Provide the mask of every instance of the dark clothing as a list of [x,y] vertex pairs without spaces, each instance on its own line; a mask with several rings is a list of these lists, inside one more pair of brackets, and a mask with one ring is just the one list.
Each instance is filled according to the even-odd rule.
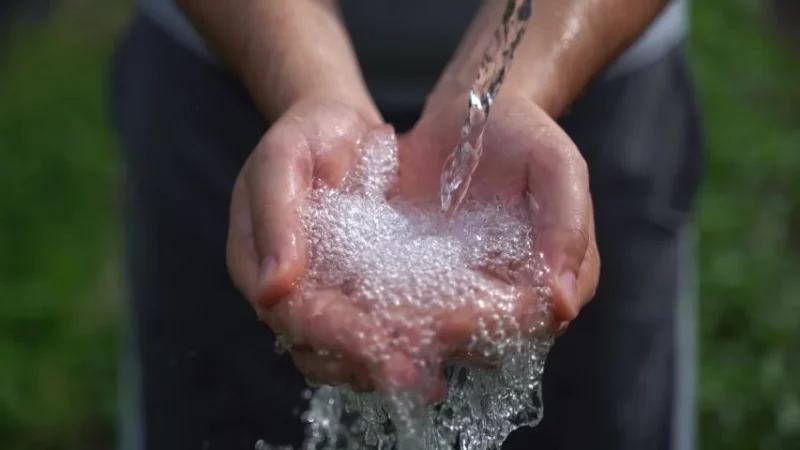
[[[113,91],[116,122],[126,156],[126,233],[131,301],[130,365],[124,387],[128,399],[123,437],[130,450],[251,450],[259,438],[271,444],[299,444],[304,434],[297,413],[302,410],[301,392],[306,386],[287,357],[274,354],[273,336],[230,282],[224,262],[229,202],[235,176],[268,127],[235,77],[186,50],[146,18],[138,17],[123,41],[116,60]],[[582,151],[590,166],[599,248],[603,263],[598,295],[552,349],[545,373],[545,416],[540,427],[515,433],[506,448],[644,450],[690,449],[675,442],[691,436],[691,382],[677,382],[692,370],[692,341],[683,346],[677,338],[691,335],[691,312],[679,322],[682,302],[693,302],[686,279],[692,270],[689,246],[691,201],[697,187],[700,159],[698,120],[683,50],[679,45],[667,56],[641,70],[591,87],[560,122]],[[401,130],[413,125],[423,105],[399,109],[382,106],[385,117]],[[687,334],[675,327],[688,324]]]

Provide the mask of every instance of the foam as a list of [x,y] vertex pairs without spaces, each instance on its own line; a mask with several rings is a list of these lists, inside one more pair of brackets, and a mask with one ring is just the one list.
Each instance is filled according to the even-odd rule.
[[[376,134],[363,143],[361,160],[341,189],[317,188],[302,215],[311,250],[308,276],[299,288],[301,295],[312,295],[316,290],[338,288],[377,322],[392,324],[419,332],[413,345],[399,339],[375,342],[375,354],[388,354],[392,349],[403,348],[420,367],[439,365],[428,350],[435,346],[433,313],[461,311],[468,307],[487,312],[467,345],[500,363],[493,369],[447,365],[448,394],[445,401],[435,406],[423,406],[420,392],[397,390],[382,394],[358,394],[345,387],[322,387],[310,395],[310,408],[304,417],[309,426],[305,450],[381,448],[441,450],[456,448],[471,450],[497,448],[509,433],[520,426],[536,424],[541,417],[540,380],[551,338],[545,330],[549,316],[548,291],[543,282],[548,273],[541,254],[533,250],[534,234],[524,202],[464,203],[459,211],[447,219],[436,204],[413,204],[385,197],[398,170],[397,147],[393,134]],[[398,318],[391,313],[399,306],[422,313]]]

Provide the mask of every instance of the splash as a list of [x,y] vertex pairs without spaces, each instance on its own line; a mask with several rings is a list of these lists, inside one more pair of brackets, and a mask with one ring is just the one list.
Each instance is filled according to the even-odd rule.
[[[312,295],[319,290],[338,289],[383,329],[415,330],[416,339],[412,345],[401,337],[370,341],[374,355],[387,355],[401,348],[426,374],[446,370],[447,398],[437,405],[426,405],[420,392],[409,390],[395,390],[361,395],[345,387],[320,387],[310,397],[310,408],[304,417],[308,432],[304,450],[360,449],[365,448],[412,450],[482,450],[498,448],[509,433],[518,427],[537,424],[542,415],[540,380],[551,338],[547,330],[549,319],[549,291],[543,282],[549,273],[542,256],[533,247],[535,235],[524,203],[479,204],[467,202],[451,217],[442,216],[436,204],[415,204],[387,199],[385,193],[397,172],[397,146],[393,134],[377,134],[364,144],[360,163],[341,189],[317,189],[304,213],[304,224],[312,249],[308,277],[300,288],[301,295]],[[491,369],[454,364],[435,356],[437,315],[467,310],[480,311],[480,317],[464,345],[465,349],[497,364]],[[400,316],[394,313],[398,308],[417,313]]]
[[[548,269],[541,254],[534,250],[535,231],[530,225],[528,206],[520,202],[484,204],[464,201],[474,171],[481,157],[483,132],[493,104],[531,16],[531,0],[508,0],[501,24],[487,49],[469,97],[467,118],[462,128],[460,142],[443,166],[439,204],[414,204],[385,197],[398,169],[397,146],[393,134],[376,134],[363,145],[360,163],[341,189],[317,188],[303,214],[304,227],[311,244],[309,274],[299,289],[300,295],[312,296],[320,290],[337,289],[383,330],[415,330],[413,342],[394,332],[368,343],[373,355],[388,355],[401,349],[422,373],[435,374],[444,369],[447,386],[446,398],[437,405],[427,405],[419,389],[391,389],[369,394],[357,393],[346,387],[324,386],[309,394],[310,407],[304,416],[308,431],[303,450],[365,449],[432,450],[498,450],[509,433],[522,426],[534,426],[542,419],[541,376],[553,336],[547,331],[550,320]],[[461,365],[437,352],[437,316],[477,310],[477,321],[462,346],[464,352],[494,363],[491,368]],[[415,314],[395,314],[399,309]],[[270,448],[260,441],[261,449]]]

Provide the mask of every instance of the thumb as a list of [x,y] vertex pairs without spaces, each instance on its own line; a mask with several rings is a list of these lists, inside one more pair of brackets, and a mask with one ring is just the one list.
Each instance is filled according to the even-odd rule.
[[247,180],[251,210],[253,237],[259,262],[257,298],[252,299],[260,308],[270,308],[281,297],[287,294],[304,275],[307,265],[307,243],[303,232],[301,216],[302,204],[311,190],[313,165],[308,142],[303,134],[285,127],[270,129],[250,158]]
[[556,321],[572,321],[587,301],[593,296],[599,278],[599,260],[597,255],[592,203],[589,190],[588,171],[586,164],[579,152],[567,138],[548,145],[542,145],[529,168],[528,182],[530,195],[529,199],[532,218],[537,229],[536,248],[542,252],[552,274],[550,283],[553,295],[553,313]]
[[536,240],[538,249],[543,253],[552,274],[550,285],[552,292],[554,318],[558,321],[570,321],[575,318],[590,294],[593,290],[590,279],[592,274],[587,273],[586,255],[590,246],[586,231],[565,229],[552,227],[540,231]]
[[[372,128],[352,111],[319,111],[320,117],[308,118],[289,116],[275,125],[267,132],[251,158],[247,181],[250,195],[253,237],[260,261],[259,298],[255,300],[264,308],[269,308],[281,297],[287,294],[304,277],[308,263],[308,244],[304,233],[301,214],[316,179],[331,187],[339,187],[357,159],[361,139],[366,134],[367,139],[363,145],[368,146],[394,134],[390,127],[378,126]],[[335,117],[326,117],[338,113]]]

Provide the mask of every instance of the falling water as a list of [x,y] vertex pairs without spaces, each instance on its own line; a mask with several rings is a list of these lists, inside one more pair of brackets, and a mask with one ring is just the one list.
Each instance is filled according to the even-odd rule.
[[[307,278],[298,287],[298,296],[293,301],[312,301],[318,291],[334,288],[346,291],[347,300],[358,306],[364,321],[377,327],[360,335],[359,344],[375,366],[398,352],[405,354],[422,377],[413,387],[389,388],[372,394],[357,393],[343,386],[325,386],[312,393],[306,416],[308,437],[303,450],[375,449],[386,450],[497,450],[513,429],[537,424],[542,416],[540,381],[550,343],[548,269],[542,254],[535,249],[536,230],[532,228],[527,204],[522,199],[488,203],[466,201],[453,215],[441,215],[438,205],[406,203],[396,197],[387,200],[385,192],[398,172],[397,143],[392,133],[362,139],[361,160],[340,189],[321,188],[314,191],[302,219],[312,249]],[[439,317],[471,311],[475,314],[457,348],[497,364],[491,369],[453,363],[440,352]],[[426,405],[421,393],[445,367],[446,399],[437,405]]]
[[[445,366],[447,386],[446,400],[436,405],[425,405],[419,392],[402,391],[362,394],[343,386],[326,386],[309,393],[310,406],[304,417],[308,434],[303,450],[367,449],[398,450],[498,450],[510,432],[522,426],[536,425],[543,415],[540,379],[553,336],[547,331],[550,317],[548,271],[542,255],[534,250],[535,233],[524,204],[478,204],[463,200],[482,151],[482,135],[492,106],[531,15],[531,0],[508,0],[501,23],[486,51],[469,97],[467,118],[461,132],[461,141],[442,168],[440,204],[431,208],[386,200],[385,191],[398,170],[397,145],[394,136],[378,136],[363,143],[362,160],[342,190],[320,189],[314,192],[302,219],[313,250],[309,263],[309,276],[299,288],[299,299],[312,298],[317,290],[347,287],[348,295],[358,305],[366,305],[372,323],[420,331],[420,341],[411,349],[406,343],[376,338],[371,353],[382,356],[403,347],[419,367]],[[484,311],[466,348],[493,360],[497,366],[487,369],[425,359],[437,344],[431,311],[462,311],[472,308]],[[423,312],[410,318],[394,317],[396,307]],[[255,450],[272,448],[260,440]]]
[[504,13],[501,25],[495,32],[492,40],[486,49],[475,81],[469,94],[467,117],[461,131],[460,142],[445,162],[441,177],[440,203],[443,212],[452,213],[459,207],[467,192],[473,174],[478,164],[483,150],[482,137],[492,107],[507,72],[510,68],[515,51],[522,39],[528,21],[531,15],[532,4],[531,0],[508,0]]

